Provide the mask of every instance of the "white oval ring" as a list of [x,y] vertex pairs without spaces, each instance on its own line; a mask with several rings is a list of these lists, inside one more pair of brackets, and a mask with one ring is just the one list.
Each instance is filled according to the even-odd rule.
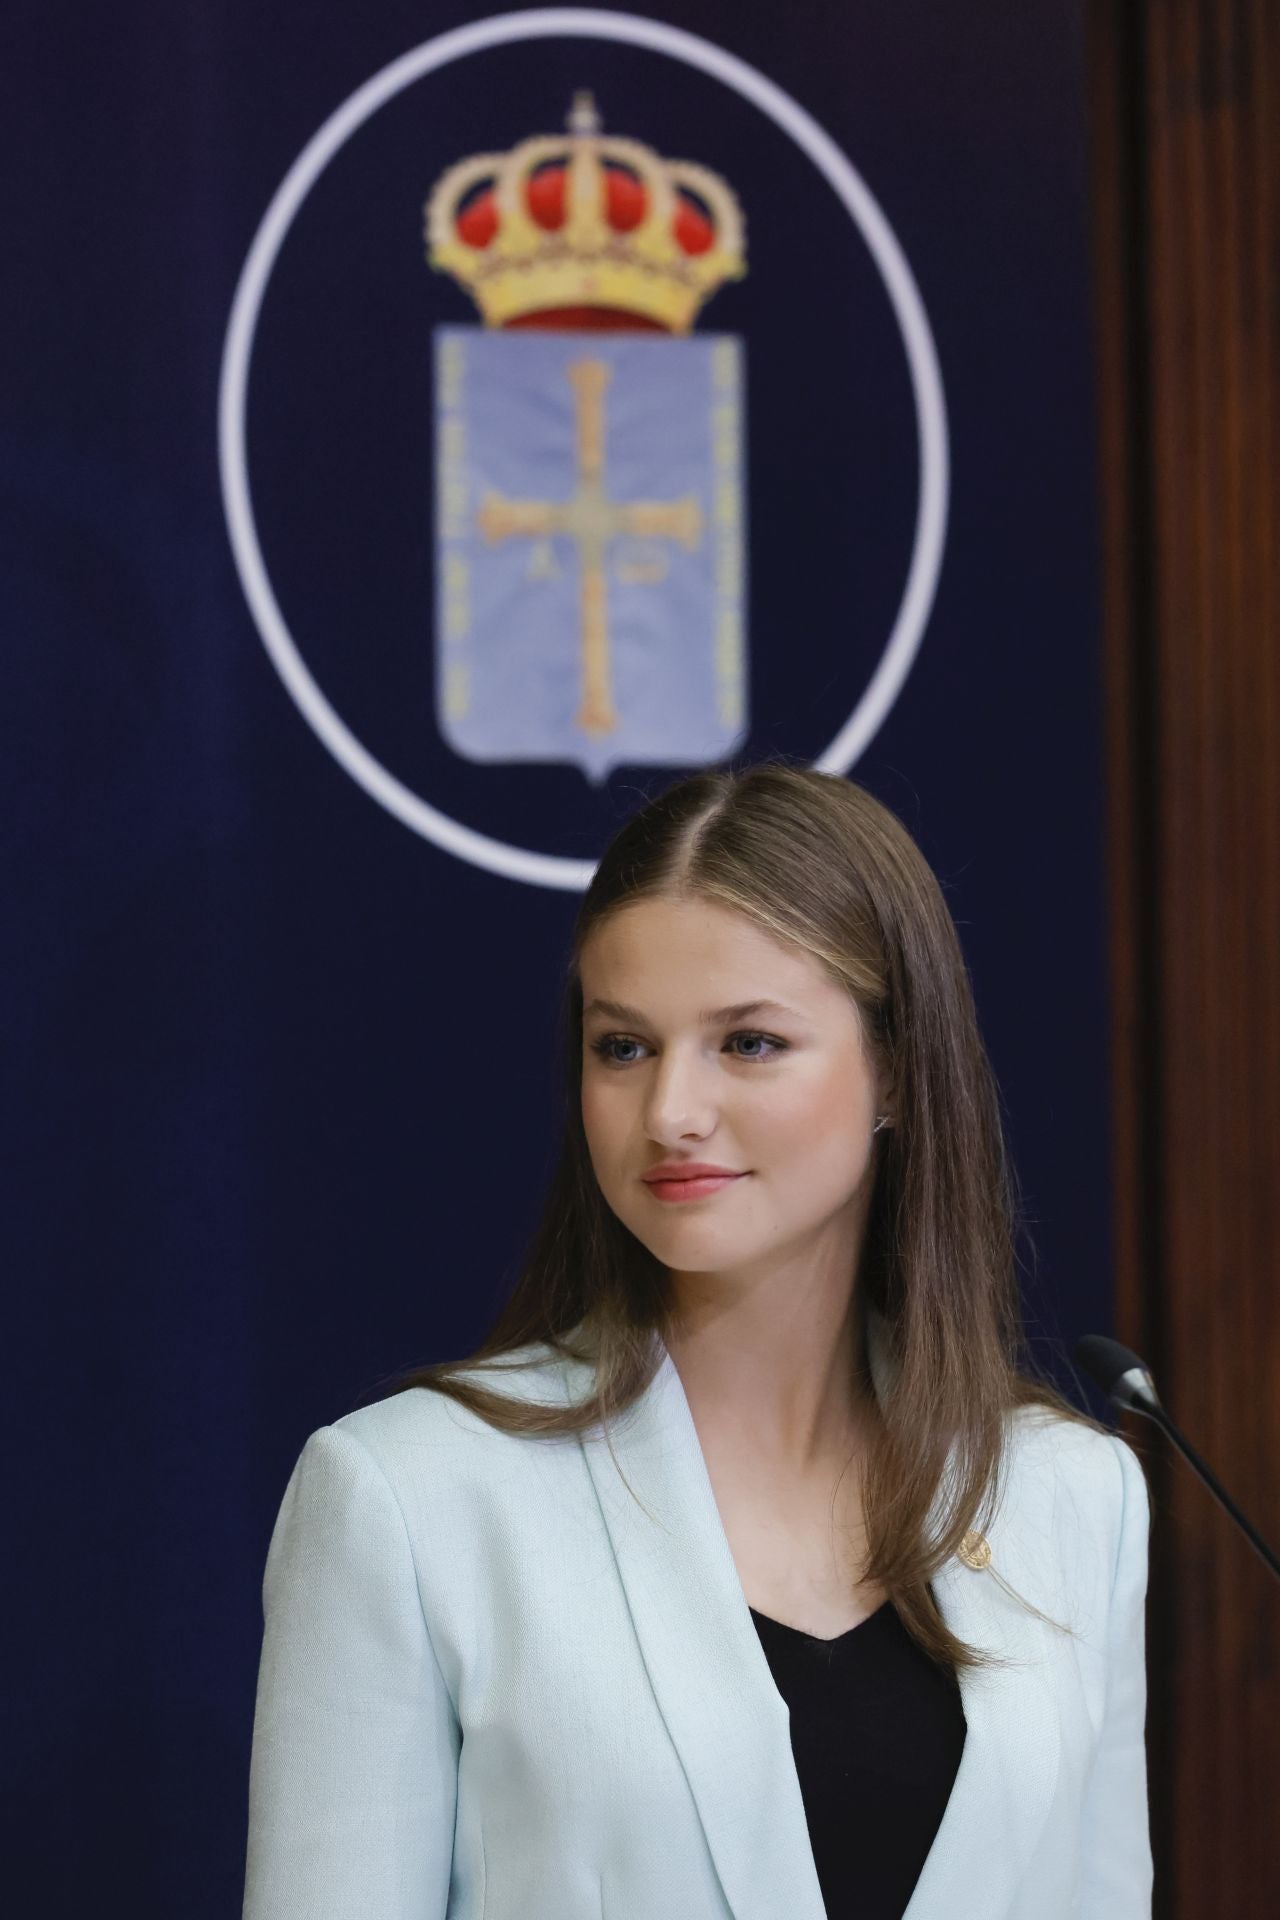
[[597,863],[517,848],[466,827],[430,805],[382,766],[343,722],[312,677],[289,631],[270,584],[254,521],[246,455],[246,398],[254,334],[268,281],[289,228],[319,174],[353,133],[391,98],[429,73],[486,48],[524,40],[579,37],[626,43],[663,53],[716,78],[747,99],[792,138],[832,187],[863,236],[883,280],[903,338],[916,409],[921,477],[913,546],[903,597],[882,657],[849,719],[813,765],[824,772],[847,772],[883,723],[915,659],[934,597],[945,538],[949,477],[945,403],[936,352],[921,298],[903,252],[873,196],[840,148],[799,104],[758,70],[699,36],[645,17],[587,8],[548,8],[491,16],[434,37],[393,61],[357,89],[324,123],[288,170],[257,231],[237,285],[224,344],[219,393],[219,457],[224,508],[235,564],[256,626],[279,675],[307,722],[347,772],[388,812],[447,852],[504,877],[565,890],[586,890]]

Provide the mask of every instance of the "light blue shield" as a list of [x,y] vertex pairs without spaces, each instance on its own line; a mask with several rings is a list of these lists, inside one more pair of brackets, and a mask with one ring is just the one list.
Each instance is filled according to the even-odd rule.
[[732,336],[681,338],[581,333],[505,333],[446,327],[434,333],[437,434],[437,719],[453,750],[475,762],[574,762],[597,784],[618,764],[700,765],[730,756],[748,734],[742,345]]

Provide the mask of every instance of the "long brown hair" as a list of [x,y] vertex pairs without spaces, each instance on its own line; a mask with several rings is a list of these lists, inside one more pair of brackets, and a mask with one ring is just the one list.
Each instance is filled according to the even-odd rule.
[[[517,1280],[489,1336],[471,1356],[411,1372],[392,1391],[424,1386],[448,1395],[496,1428],[524,1436],[576,1434],[621,1414],[653,1381],[669,1307],[665,1269],[604,1202],[591,1165],[581,1116],[583,946],[607,914],[645,898],[705,899],[739,911],[772,936],[815,957],[853,998],[871,1054],[893,1087],[894,1125],[877,1136],[878,1162],[856,1289],[862,1312],[855,1392],[877,1405],[877,1429],[861,1467],[868,1556],[862,1577],[886,1589],[910,1634],[932,1658],[955,1667],[993,1664],[947,1628],[928,1588],[929,1579],[998,1504],[1005,1465],[1007,1416],[1028,1404],[1104,1432],[1037,1373],[1023,1335],[1015,1256],[1016,1190],[1002,1135],[997,1091],[979,1032],[972,990],[954,924],[933,871],[899,819],[865,790],[846,779],[773,758],[738,770],[711,770],[680,780],[643,805],[615,836],[594,872],[574,924],[561,1009],[565,1110],[559,1157]],[[594,1392],[574,1405],[533,1404],[457,1376],[530,1346],[592,1363]],[[887,1335],[893,1385],[876,1399],[867,1356],[866,1313],[873,1307]],[[925,1526],[951,1458],[942,1528],[927,1539]]]

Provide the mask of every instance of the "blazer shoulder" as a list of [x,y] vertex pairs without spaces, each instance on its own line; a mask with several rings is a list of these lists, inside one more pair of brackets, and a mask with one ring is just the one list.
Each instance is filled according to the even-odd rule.
[[[489,1459],[494,1452],[511,1453],[543,1442],[536,1436],[524,1436],[498,1428],[446,1393],[425,1386],[408,1387],[336,1418],[330,1426],[362,1447],[394,1482],[403,1469],[420,1467],[428,1455],[434,1465],[458,1466]],[[501,1356],[498,1362],[463,1369],[458,1376],[512,1400],[553,1405],[564,1404],[563,1378],[557,1356],[541,1343]]]
[[1131,1444],[1117,1431],[1102,1431],[1082,1421],[1074,1420],[1047,1406],[1036,1405],[1017,1408],[1009,1423],[1009,1477],[1076,1491],[1090,1506],[1119,1511],[1146,1486],[1145,1468]]
[[1011,1423],[1007,1484],[1009,1512],[1017,1517],[1016,1532],[1036,1547],[1057,1546],[1053,1558],[1082,1574],[1089,1565],[1110,1584],[1126,1542],[1132,1554],[1143,1550],[1150,1508],[1145,1471],[1136,1451],[1118,1432],[1100,1430],[1038,1405],[1018,1409]]

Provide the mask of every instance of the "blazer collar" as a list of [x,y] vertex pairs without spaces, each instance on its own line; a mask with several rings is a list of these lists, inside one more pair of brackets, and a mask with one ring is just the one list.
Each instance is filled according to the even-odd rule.
[[[826,1920],[790,1738],[790,1713],[775,1684],[737,1573],[679,1373],[664,1344],[662,1361],[647,1391],[610,1428],[611,1447],[598,1426],[579,1436],[657,1702],[685,1771],[733,1920]],[[1009,1906],[1048,1813],[1057,1779],[1057,1713],[1040,1665],[1045,1628],[992,1578],[1001,1556],[999,1515],[989,1528],[993,1567],[976,1571],[953,1555],[931,1582],[938,1608],[953,1633],[1012,1662],[1008,1667],[961,1674],[961,1691],[967,1729],[961,1764],[937,1834],[903,1920],[951,1920],[958,1903],[980,1898],[983,1913],[999,1916]],[[868,1322],[869,1363],[881,1395],[892,1371],[883,1328]],[[562,1384],[568,1401],[579,1399],[590,1380],[589,1366],[562,1361]]]

